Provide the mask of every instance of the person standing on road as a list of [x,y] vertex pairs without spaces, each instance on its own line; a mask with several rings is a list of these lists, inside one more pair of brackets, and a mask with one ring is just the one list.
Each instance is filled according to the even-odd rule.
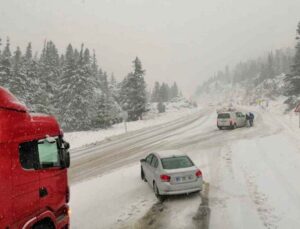
[[248,128],[250,125],[249,121],[250,119],[249,115],[250,114],[246,113],[246,124]]
[[254,118],[254,114],[250,112],[249,113],[249,123],[251,128],[253,126]]

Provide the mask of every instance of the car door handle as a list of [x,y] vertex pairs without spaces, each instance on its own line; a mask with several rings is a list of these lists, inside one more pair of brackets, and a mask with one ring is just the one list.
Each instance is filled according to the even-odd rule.
[[46,188],[45,187],[41,187],[39,190],[39,195],[40,197],[44,197],[48,195],[48,192]]

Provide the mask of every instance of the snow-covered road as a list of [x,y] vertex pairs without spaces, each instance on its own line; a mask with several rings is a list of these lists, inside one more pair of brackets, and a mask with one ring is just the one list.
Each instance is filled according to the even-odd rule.
[[[219,131],[216,127],[216,112],[209,110],[204,110],[180,119],[112,138],[91,146],[72,152],[72,167],[70,172],[71,186],[72,228],[209,228],[216,228],[300,228],[300,183],[298,177],[300,173],[300,149],[299,140],[280,118],[266,111],[254,110],[256,114],[256,122],[254,128],[243,128],[232,131]],[[151,151],[161,149],[179,149],[189,154],[198,166],[202,169],[206,183],[202,196],[195,194],[187,196],[177,196],[168,198],[164,203],[158,203],[149,186],[140,180],[139,160]]]

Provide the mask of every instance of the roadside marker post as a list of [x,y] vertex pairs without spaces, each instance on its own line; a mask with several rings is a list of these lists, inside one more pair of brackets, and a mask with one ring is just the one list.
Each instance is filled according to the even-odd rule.
[[124,123],[125,133],[127,133],[127,126],[128,112],[126,111],[122,111],[122,118]]
[[300,104],[298,104],[295,109],[294,112],[298,113],[299,119],[299,129],[300,127]]

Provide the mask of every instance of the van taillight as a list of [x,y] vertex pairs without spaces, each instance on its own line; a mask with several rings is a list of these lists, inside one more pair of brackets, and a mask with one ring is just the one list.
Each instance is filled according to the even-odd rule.
[[231,119],[230,121],[230,125],[233,125],[233,121]]
[[202,173],[201,170],[197,169],[199,170],[196,170],[196,174],[195,172],[196,177],[202,177]]
[[160,176],[161,181],[165,182],[169,182],[171,177],[167,175],[163,174],[161,175]]
[[66,193],[66,203],[69,203],[70,197],[70,191],[69,186],[67,186]]

